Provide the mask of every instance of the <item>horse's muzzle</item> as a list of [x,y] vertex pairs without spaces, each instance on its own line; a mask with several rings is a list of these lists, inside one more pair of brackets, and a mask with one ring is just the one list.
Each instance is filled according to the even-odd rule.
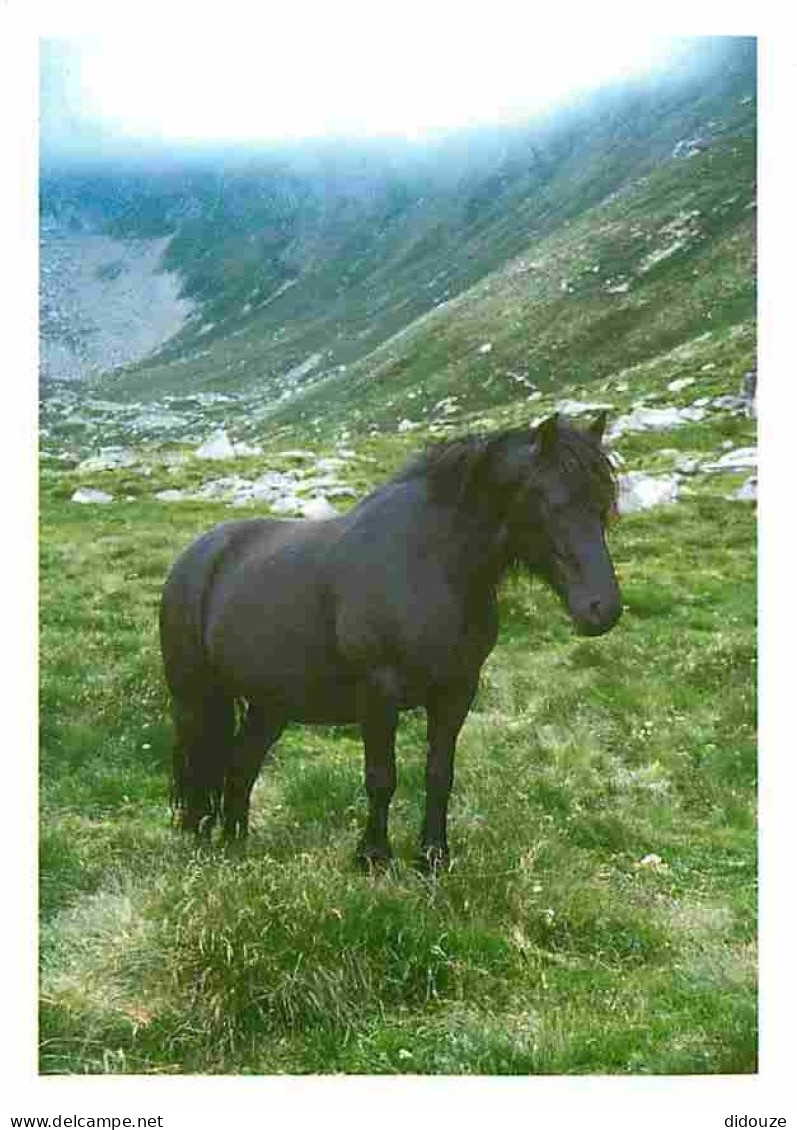
[[612,629],[622,614],[622,604],[619,599],[610,601],[593,600],[587,610],[572,617],[577,634],[583,636],[593,637],[605,634]]

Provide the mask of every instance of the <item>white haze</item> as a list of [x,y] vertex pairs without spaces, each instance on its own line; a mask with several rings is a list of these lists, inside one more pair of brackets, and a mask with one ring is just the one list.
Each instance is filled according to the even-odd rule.
[[400,9],[356,21],[336,22],[334,4],[302,25],[301,11],[224,31],[200,23],[181,34],[127,29],[94,37],[45,40],[42,45],[42,134],[44,149],[67,154],[126,144],[246,144],[324,137],[386,137],[421,138],[442,130],[523,119],[592,87],[639,75],[665,62],[677,46],[668,38],[612,33],[605,36],[534,32],[532,22],[483,24],[465,15],[453,30],[450,17],[435,21],[433,5],[423,24],[402,17]]

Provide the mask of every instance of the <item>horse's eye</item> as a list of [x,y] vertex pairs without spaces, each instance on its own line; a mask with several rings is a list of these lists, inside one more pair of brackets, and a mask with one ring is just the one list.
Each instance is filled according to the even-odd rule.
[[607,526],[612,525],[619,521],[620,515],[619,508],[617,502],[613,501],[605,512],[604,515],[604,525]]

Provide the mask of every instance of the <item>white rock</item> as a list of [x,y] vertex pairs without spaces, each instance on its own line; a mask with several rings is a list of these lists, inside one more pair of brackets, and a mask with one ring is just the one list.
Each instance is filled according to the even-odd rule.
[[614,406],[612,404],[600,402],[582,402],[575,400],[565,399],[556,403],[556,410],[564,415],[575,416],[587,413],[612,410]]
[[222,460],[235,458],[235,450],[224,429],[218,429],[212,436],[196,449],[195,454],[199,459]]
[[700,467],[699,461],[697,458],[680,453],[677,453],[674,459],[675,470],[681,474],[688,475],[696,473]]
[[107,493],[103,491],[90,488],[79,488],[72,494],[71,501],[83,504],[107,504],[113,501],[113,495]]
[[187,455],[181,451],[170,451],[162,453],[161,457],[161,462],[170,469],[176,470],[185,465],[188,460]]
[[102,447],[99,455],[88,458],[82,461],[76,469],[80,472],[90,472],[129,467],[136,464],[137,458],[134,452],[128,448],[116,447]]
[[185,418],[174,413],[153,410],[144,412],[133,420],[130,426],[135,431],[169,430],[184,426],[186,422]]
[[280,457],[300,460],[315,459],[316,457],[316,453],[311,451],[296,449],[294,450],[287,450],[279,452]]
[[400,421],[397,428],[398,432],[403,433],[416,429],[419,426],[418,423],[405,418]]
[[748,407],[748,402],[746,398],[740,396],[730,395],[725,395],[714,398],[711,405],[715,408],[729,410],[735,412],[746,412]]
[[260,499],[255,496],[256,501],[267,501],[269,507],[273,512],[281,514],[298,514],[301,504],[300,500],[294,496],[282,496],[272,497],[268,499]]
[[677,499],[680,485],[677,476],[673,475],[653,477],[639,471],[632,471],[619,477],[619,490],[618,509],[621,514],[632,513],[658,506],[674,503]]
[[317,460],[316,465],[316,469],[325,472],[335,471],[343,467],[346,462],[346,458],[336,457],[324,457]]
[[638,861],[637,867],[656,869],[666,868],[667,866],[659,855],[655,853],[649,853]]
[[701,421],[705,416],[705,411],[702,407],[694,406],[683,408],[670,407],[666,408],[653,408],[639,407],[629,414],[618,418],[610,427],[609,438],[614,438],[628,431],[662,430],[677,427],[686,423]]
[[155,498],[160,501],[169,502],[183,501],[186,496],[183,491],[175,489],[167,489],[156,493]]
[[491,342],[484,342],[479,348],[478,352],[483,355],[490,353],[492,350],[493,346]]
[[695,379],[692,377],[684,377],[670,381],[667,386],[667,389],[672,392],[678,392],[690,386],[695,383]]
[[320,364],[323,359],[323,353],[314,353],[307,358],[302,362],[292,368],[284,374],[284,379],[290,381],[295,382],[308,374]]
[[301,503],[301,513],[303,518],[316,520],[324,519],[335,516],[338,512],[323,496],[320,496]]
[[747,447],[731,450],[715,461],[703,464],[702,471],[726,471],[739,470],[757,467],[757,447]]
[[745,481],[732,495],[728,496],[732,501],[757,501],[757,477],[754,475]]

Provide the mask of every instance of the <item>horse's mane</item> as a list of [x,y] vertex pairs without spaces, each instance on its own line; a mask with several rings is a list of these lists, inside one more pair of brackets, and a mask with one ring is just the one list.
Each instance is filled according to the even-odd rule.
[[[497,454],[513,446],[530,448],[537,436],[537,430],[526,427],[456,437],[433,444],[410,460],[392,481],[405,481],[420,478],[427,479],[432,497],[444,502],[466,503],[478,492],[496,488]],[[614,468],[602,447],[589,432],[575,427],[562,417],[557,417],[555,440],[544,453],[538,453],[529,463],[530,474],[545,461],[556,468],[568,484],[602,513],[607,513],[616,504],[618,488]]]

